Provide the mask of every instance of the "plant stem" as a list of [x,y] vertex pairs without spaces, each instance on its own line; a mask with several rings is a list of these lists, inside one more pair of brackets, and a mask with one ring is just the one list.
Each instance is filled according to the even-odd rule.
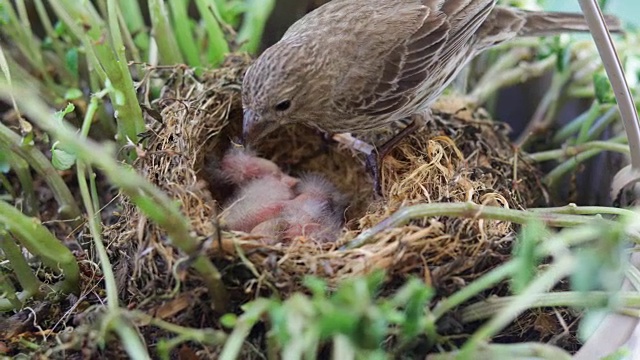
[[576,265],[575,259],[570,256],[564,256],[559,258],[551,265],[520,294],[507,304],[490,320],[474,333],[461,349],[460,358],[465,359],[469,358],[479,344],[485,341],[505,327],[511,322],[520,314],[534,303],[537,296],[553,287],[559,281],[570,274]]
[[537,213],[571,214],[576,215],[599,215],[606,214],[620,216],[638,216],[638,214],[631,210],[613,207],[593,206],[578,206],[574,203],[559,207],[537,208],[530,208],[526,210]]
[[[606,307],[610,302],[612,294],[608,292],[600,291],[583,292],[573,291],[562,291],[564,292],[542,293],[531,296],[530,308],[553,307],[566,306],[574,308],[599,308]],[[460,315],[460,321],[464,323],[468,323],[488,318],[499,313],[510,303],[517,300],[518,296],[508,296],[504,297],[493,297],[483,301],[470,305],[463,310]],[[636,308],[640,307],[640,295],[636,292],[629,292],[616,294],[617,304],[621,307],[631,307]]]
[[193,33],[190,26],[191,20],[188,14],[188,10],[189,0],[175,0],[168,2],[168,4],[171,10],[173,27],[175,30],[176,38],[180,39],[178,45],[186,59],[187,63],[190,67],[201,67],[200,52]]
[[30,216],[34,216],[38,211],[38,204],[30,168],[27,162],[15,154],[11,152],[3,146],[0,145],[0,149],[8,152],[8,161],[11,167],[17,176],[20,184],[24,205],[22,209],[22,212]]
[[[0,123],[0,147],[7,148],[28,162],[33,169],[47,182],[59,206],[59,212],[64,219],[76,219],[80,217],[80,210],[75,200],[63,179],[53,167],[50,161],[35,147],[22,144],[22,138],[4,125]],[[48,119],[49,122],[53,123],[52,119]]]
[[630,151],[632,169],[640,172],[640,126],[634,101],[625,77],[624,72],[611,37],[608,31],[602,14],[596,0],[579,0],[580,6],[587,22],[589,26],[597,48],[612,86],[626,131],[631,152]]
[[[541,162],[553,160],[561,160],[574,157],[580,154],[591,150],[595,150],[599,152],[606,151],[610,151],[620,153],[627,155],[629,154],[629,147],[625,144],[614,143],[613,141],[593,141],[589,142],[586,142],[579,145],[566,147],[561,149],[544,151],[527,155],[527,158],[535,162]],[[620,141],[625,141],[626,139],[620,139]]]
[[[140,54],[140,50],[134,39],[130,28],[126,26],[126,20],[122,10],[119,6],[115,6],[116,14],[118,20],[119,28],[121,29],[123,38],[123,43],[125,44],[125,48],[130,52],[131,60],[135,63],[142,63],[142,58]],[[148,43],[148,36],[144,30],[138,34],[140,34],[147,38]],[[135,5],[131,7],[137,8],[138,4],[134,2],[128,2]],[[139,65],[134,65],[139,72]]]
[[[584,122],[588,120],[591,112],[586,111],[574,119],[555,133],[552,139],[552,143],[557,145],[561,144],[580,130]],[[602,119],[598,121],[596,127],[607,125],[612,121],[616,119],[618,112],[617,107],[612,106],[607,109],[605,113],[599,118]],[[589,135],[589,139],[593,139],[595,134],[599,132],[593,128]],[[601,108],[607,108],[604,104]]]
[[576,139],[575,144],[581,144],[587,142],[589,137],[589,133],[593,124],[600,114],[601,112],[600,105],[597,100],[594,100],[591,105],[587,112],[587,116],[584,122],[582,123]]
[[372,240],[379,233],[387,229],[404,225],[414,219],[431,217],[436,216],[453,216],[508,221],[516,223],[523,224],[531,220],[539,220],[550,226],[561,227],[565,227],[588,223],[594,221],[593,217],[573,215],[551,214],[542,214],[529,211],[516,210],[497,207],[480,205],[470,202],[462,203],[438,203],[414,205],[401,208],[392,215],[369,229],[364,230],[361,234],[344,246],[344,248],[350,249],[362,246]]
[[215,66],[221,63],[227,53],[229,53],[229,46],[222,31],[220,24],[221,18],[218,13],[218,9],[216,4],[208,0],[195,0],[196,5],[201,16],[206,25],[205,27],[208,32],[208,61],[210,66]]
[[4,257],[8,260],[11,265],[12,270],[23,290],[36,296],[39,295],[42,284],[38,278],[37,278],[24,257],[19,246],[15,243],[9,234],[3,231],[0,231],[0,247],[4,253]]
[[253,301],[243,314],[238,318],[237,323],[232,332],[225,343],[221,353],[220,352],[219,360],[230,360],[237,359],[240,353],[244,341],[253,327],[268,310],[271,306],[271,301],[263,298]]
[[237,42],[242,44],[240,50],[254,54],[258,51],[264,28],[269,16],[271,13],[275,4],[275,0],[250,0],[245,3],[246,8],[243,19],[241,28],[239,29],[237,37]]
[[581,163],[601,153],[603,149],[595,148],[593,149],[586,150],[577,154],[563,163],[559,165],[551,171],[546,175],[544,176],[543,181],[547,186],[552,187],[556,185],[564,175],[577,167]]
[[182,343],[190,341],[213,346],[222,346],[227,338],[227,334],[221,330],[216,330],[209,328],[199,329],[181,326],[150,316],[142,311],[133,311],[127,313],[127,317],[136,323],[137,326],[154,326],[177,335],[176,337],[166,341],[162,347],[158,344],[157,351],[159,358],[170,358],[171,349]]
[[75,258],[69,249],[66,247],[47,230],[37,219],[26,216],[12,206],[3,201],[0,201],[0,221],[8,232],[14,235],[29,252],[39,257],[43,263],[57,273],[63,273],[65,277],[62,281],[62,285],[61,290],[67,293],[76,293],[79,289],[79,268]]
[[113,86],[116,91],[110,92],[110,97],[117,115],[118,133],[117,139],[122,146],[131,143],[137,143],[139,134],[145,130],[145,126],[131,75],[124,52],[125,52],[117,17],[114,0],[109,0],[108,11],[109,31],[107,32],[105,23],[89,2],[82,2],[83,6],[79,6],[75,1],[67,0],[50,2],[52,7],[60,18],[82,42],[93,70],[98,74],[103,84],[108,80],[107,87]]
[[[110,311],[115,311],[118,307],[118,290],[110,261],[101,236],[102,230],[99,221],[99,212],[96,212],[96,203],[97,199],[93,198],[87,184],[86,176],[94,177],[91,167],[81,160],[77,160],[77,178],[82,200],[86,211],[89,228],[98,257],[104,277],[107,299],[107,306]],[[99,101],[98,96],[93,96],[88,107],[83,123],[80,135],[81,139],[87,138],[93,116],[97,110]]]
[[148,4],[151,18],[152,30],[153,36],[157,44],[160,55],[160,64],[164,65],[171,64],[171,65],[184,63],[180,50],[170,23],[164,0],[150,0]]
[[19,11],[17,16],[11,4],[4,4],[4,12],[7,17],[7,24],[3,26],[3,33],[7,35],[11,38],[13,44],[19,48],[26,62],[28,62],[32,71],[37,72],[40,77],[45,80],[44,82],[48,85],[53,83],[51,77],[46,70],[40,49],[40,42],[33,35],[29,21],[25,5],[24,0],[16,0],[15,5]]
[[540,102],[532,118],[529,122],[526,127],[515,142],[519,147],[524,148],[532,135],[547,128],[552,121],[555,114],[559,106],[562,90],[571,77],[572,73],[568,67],[561,72],[554,73],[552,78],[551,85]]
[[[571,360],[572,356],[564,350],[552,345],[532,342],[527,343],[507,344],[479,344],[474,354],[473,359],[543,359],[566,360]],[[426,360],[461,360],[461,351],[453,351],[453,352],[428,355]]]
[[468,300],[479,293],[495,285],[514,274],[521,266],[515,261],[509,261],[490,271],[453,294],[449,297],[444,299],[437,304],[432,311],[433,316],[435,321],[441,318],[444,314]]
[[[65,59],[65,52],[61,43],[60,42],[60,36],[56,32],[53,27],[51,20],[45,7],[42,0],[35,0],[34,3],[39,17],[40,23],[43,27],[47,35],[51,41],[52,47],[54,51],[59,59]],[[71,75],[65,67],[61,67],[59,70],[64,72],[64,76],[62,78],[65,80],[71,80],[72,82],[66,85],[72,86],[70,85],[75,83]]]
[[[442,301],[436,305],[431,314],[435,321],[441,318],[445,313],[458,306],[479,293],[506,279],[520,269],[520,264],[514,259],[490,271]],[[568,247],[580,245],[598,236],[600,229],[589,226],[577,227],[579,228],[566,229],[547,240],[538,247],[539,257],[546,257],[556,255]],[[565,207],[529,209],[535,213],[574,214],[587,214],[591,215],[610,214],[629,217],[628,223],[638,223],[640,215],[631,210],[606,207],[578,207],[573,204]],[[472,305],[467,308],[471,316],[477,312]],[[474,318],[467,321],[474,321],[479,319]],[[626,303],[627,307],[632,303]]]
[[[13,88],[18,104],[29,117],[33,121],[41,128],[57,139],[62,143],[81,160],[100,168],[110,181],[122,190],[140,210],[167,232],[168,237],[172,244],[189,256],[199,257],[201,243],[190,232],[189,224],[180,211],[178,206],[163,192],[130,168],[125,167],[117,163],[114,159],[112,146],[100,145],[90,139],[79,139],[75,131],[64,121],[60,123],[52,123],[45,114],[50,111],[38,97],[21,88]],[[215,285],[216,292],[208,294],[213,298],[213,304],[224,304],[228,296],[225,288],[218,275],[218,271],[213,272],[214,266],[209,259],[199,258],[197,262],[200,275],[205,283]],[[0,86],[0,97],[9,98],[9,89]],[[225,308],[220,308],[215,311],[225,312]],[[203,265],[203,260],[210,264]]]
[[143,340],[132,324],[128,322],[126,318],[118,311],[109,318],[107,328],[112,331],[118,334],[122,345],[130,359],[139,360],[144,360],[151,359]]
[[[0,298],[0,312],[22,309],[23,303],[21,299],[16,295],[16,290],[11,281],[7,279],[7,275],[3,273],[0,273],[0,292],[7,298],[5,299]],[[0,234],[0,239],[2,236]]]
[[[119,0],[118,5],[128,32],[135,37],[134,42],[137,47],[136,51],[140,50],[146,52],[149,48],[149,39],[148,30],[146,27],[145,22],[140,7],[141,2],[126,0]],[[129,49],[132,51],[135,49],[131,48]]]
[[554,67],[556,56],[550,56],[545,59],[513,68],[508,68],[512,63],[523,58],[525,54],[522,50],[514,49],[492,67],[489,71],[492,75],[490,76],[485,75],[474,88],[469,97],[474,103],[482,103],[486,101],[488,97],[501,88],[521,83],[529,79],[541,76],[547,71]]
[[214,309],[221,313],[227,309],[229,305],[228,303],[229,299],[226,289],[222,281],[222,276],[218,269],[216,268],[206,256],[199,254],[191,266],[199,273],[208,275],[203,277],[202,278],[210,294],[216,294],[212,296],[213,300]]

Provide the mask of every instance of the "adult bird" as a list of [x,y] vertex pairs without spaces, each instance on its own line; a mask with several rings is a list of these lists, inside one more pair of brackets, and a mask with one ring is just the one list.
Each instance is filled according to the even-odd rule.
[[[411,124],[369,156],[369,165],[375,165],[400,140],[423,124],[429,115],[429,107],[466,64],[484,50],[518,36],[541,36],[570,31],[586,31],[588,28],[582,14],[525,11],[496,5],[496,0],[333,0],[311,12],[292,25],[280,41],[266,50],[248,69],[243,80],[242,98],[244,111],[243,134],[245,141],[257,141],[283,125],[301,123],[332,134],[341,133],[366,134],[403,119],[411,119]],[[616,18],[608,18],[611,30],[620,30]],[[377,183],[379,174],[374,169],[374,179]]]

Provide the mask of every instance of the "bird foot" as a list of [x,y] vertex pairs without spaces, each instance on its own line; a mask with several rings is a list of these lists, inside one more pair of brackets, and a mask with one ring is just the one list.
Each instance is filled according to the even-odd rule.
[[377,151],[373,151],[367,155],[365,159],[365,163],[366,169],[372,177],[374,190],[376,195],[382,196],[381,181],[381,158]]
[[354,137],[349,133],[340,133],[332,135],[332,139],[337,142],[346,146],[351,149],[364,153],[368,156],[375,152],[375,148],[370,144]]
[[351,149],[358,151],[365,154],[365,164],[367,172],[372,176],[375,193],[380,196],[382,195],[381,190],[381,174],[380,165],[382,157],[379,154],[375,147],[368,143],[358,139],[347,133],[339,133],[332,136],[333,140],[346,146]]

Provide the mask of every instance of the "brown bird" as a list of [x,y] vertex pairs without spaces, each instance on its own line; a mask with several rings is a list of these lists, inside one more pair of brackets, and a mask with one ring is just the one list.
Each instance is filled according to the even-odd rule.
[[[570,31],[587,31],[588,27],[581,14],[525,11],[496,5],[496,0],[333,0],[311,12],[292,25],[280,41],[265,51],[245,73],[242,96],[244,110],[243,133],[246,142],[256,141],[283,125],[300,123],[331,133],[345,133],[364,134],[384,127],[399,120],[411,119],[411,124],[380,148],[379,155],[370,153],[371,165],[375,165],[397,142],[423,124],[429,116],[429,107],[467,62],[484,50],[518,36],[541,36]],[[607,18],[610,30],[619,31],[620,26],[616,18]]]

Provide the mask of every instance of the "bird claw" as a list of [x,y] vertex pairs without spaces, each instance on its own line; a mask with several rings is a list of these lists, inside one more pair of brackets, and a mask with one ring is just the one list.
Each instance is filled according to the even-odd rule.
[[367,172],[369,172],[372,177],[373,181],[374,191],[378,196],[382,196],[381,183],[381,159],[376,151],[373,151],[366,156],[365,160],[365,164]]

